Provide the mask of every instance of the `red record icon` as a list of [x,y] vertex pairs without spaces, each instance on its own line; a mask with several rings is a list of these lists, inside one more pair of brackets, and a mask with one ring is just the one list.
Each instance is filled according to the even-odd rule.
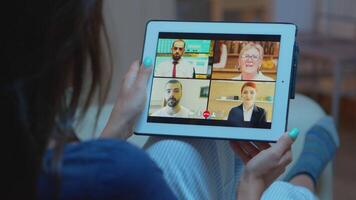
[[207,110],[203,112],[203,116],[206,120],[210,115],[210,112]]

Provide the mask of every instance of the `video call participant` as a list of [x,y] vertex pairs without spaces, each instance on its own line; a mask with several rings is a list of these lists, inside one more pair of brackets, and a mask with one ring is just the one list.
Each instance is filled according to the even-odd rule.
[[236,80],[252,80],[269,81],[273,81],[275,80],[270,77],[266,76],[260,71],[262,65],[264,53],[261,45],[256,43],[251,43],[251,42],[245,45],[244,45],[240,53],[238,61],[239,66],[241,70],[241,74],[238,76],[231,79]]
[[253,82],[247,82],[242,86],[241,90],[241,94],[242,104],[238,106],[231,109],[229,113],[228,118],[229,123],[233,126],[245,127],[262,128],[270,128],[267,126],[269,126],[267,122],[266,121],[266,111],[262,108],[255,105],[255,100],[257,92],[256,84]]
[[183,56],[185,52],[185,43],[183,40],[179,39],[173,42],[171,50],[172,52],[172,57],[170,61],[166,61],[161,63],[156,67],[155,72],[155,76],[167,77],[171,77],[176,78],[176,77],[183,78],[194,78],[194,74],[195,72],[193,64],[192,64],[184,59]]
[[192,116],[194,114],[190,110],[179,104],[182,97],[182,84],[177,80],[170,80],[166,83],[165,88],[165,97],[164,95],[165,101],[165,107],[162,108],[152,114],[151,116],[170,117],[178,117],[187,118]]

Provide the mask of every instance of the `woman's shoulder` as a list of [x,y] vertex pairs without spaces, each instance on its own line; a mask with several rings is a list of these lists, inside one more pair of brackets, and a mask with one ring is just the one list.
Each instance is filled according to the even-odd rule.
[[[132,168],[131,165],[135,165],[156,168],[158,169],[155,164],[143,150],[123,140],[113,139],[97,139],[99,140],[94,140],[66,145],[63,151],[62,160],[64,169],[71,167],[73,169],[78,167],[78,170],[85,165],[90,165],[92,169],[84,169],[87,170],[93,170],[93,174],[96,169],[103,168],[107,171],[116,171],[118,167],[122,170],[126,170],[137,169],[137,167]],[[44,161],[48,161],[52,156],[52,150],[49,150],[45,156]]]
[[255,106],[255,110],[259,113],[266,113],[266,110],[263,108],[256,105]]
[[111,153],[118,153],[122,154],[124,151],[125,153],[129,152],[137,154],[145,154],[144,151],[133,145],[124,140],[116,139],[93,139],[95,140],[83,141],[85,142],[74,143],[66,145],[64,152],[65,153],[81,152],[85,154],[86,152],[93,153],[98,153],[105,152],[110,154]]
[[[62,188],[64,189],[63,195],[69,198],[76,196],[80,197],[88,195],[106,199],[114,197],[118,198],[129,195],[135,199],[155,190],[146,185],[160,185],[168,190],[163,178],[163,173],[144,151],[133,145],[123,140],[107,139],[100,139],[74,144],[68,144],[64,149],[62,157],[62,170],[60,171]],[[49,151],[44,158],[44,168],[39,179],[39,186],[41,193],[45,195],[54,188],[50,183],[50,175],[49,170],[52,151]],[[133,189],[136,189],[136,195]]]
[[257,80],[264,81],[276,81],[274,79],[270,77],[265,75],[261,72],[260,71],[257,75]]
[[243,107],[242,108],[243,104],[239,104],[241,105],[236,106],[232,108],[231,108],[230,112],[235,111],[240,111],[244,108]]

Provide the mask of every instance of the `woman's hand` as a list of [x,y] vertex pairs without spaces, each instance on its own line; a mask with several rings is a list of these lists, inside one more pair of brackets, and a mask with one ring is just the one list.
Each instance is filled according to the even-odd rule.
[[294,140],[286,133],[277,141],[277,143],[271,146],[267,143],[259,142],[246,142],[234,141],[230,142],[231,146],[235,152],[239,155],[246,165],[244,169],[243,173],[241,177],[238,189],[238,199],[260,199],[262,194],[272,182],[284,172],[286,167],[292,160],[291,146]]
[[130,68],[126,75],[117,100],[116,104],[115,104],[108,122],[106,126],[101,135],[101,137],[114,137],[119,138],[126,139],[132,135],[132,129],[135,122],[137,118],[143,109],[145,104],[146,94],[147,82],[150,76],[152,70],[152,66],[144,67],[143,65],[139,66],[139,62],[135,61],[130,67]]

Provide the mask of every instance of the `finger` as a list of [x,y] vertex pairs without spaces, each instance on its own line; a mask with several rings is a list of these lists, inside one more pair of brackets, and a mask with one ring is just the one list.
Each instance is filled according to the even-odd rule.
[[292,162],[292,153],[290,149],[289,151],[285,152],[280,160],[279,165],[282,166],[286,167],[286,166]]
[[130,67],[128,72],[127,73],[125,77],[125,83],[129,88],[133,84],[136,79],[139,72],[139,63],[137,60],[133,62]]
[[289,137],[287,133],[284,133],[280,139],[278,140],[276,144],[271,147],[271,150],[275,152],[274,153],[280,157],[287,151],[291,149],[291,145],[292,145],[294,141]]
[[230,144],[231,147],[234,151],[242,160],[245,164],[249,161],[252,157],[251,157],[244,152],[236,141],[231,141]]
[[147,81],[148,81],[152,72],[152,67],[144,67],[142,64],[141,66],[138,74],[137,81],[139,85],[143,85],[145,86],[147,85]]
[[269,143],[265,142],[254,142],[254,143],[261,151],[267,149],[271,147],[271,145]]
[[243,151],[247,152],[245,153],[252,157],[256,156],[260,151],[258,148],[251,143],[249,142],[244,142],[238,141],[240,142],[236,142],[239,144]]

